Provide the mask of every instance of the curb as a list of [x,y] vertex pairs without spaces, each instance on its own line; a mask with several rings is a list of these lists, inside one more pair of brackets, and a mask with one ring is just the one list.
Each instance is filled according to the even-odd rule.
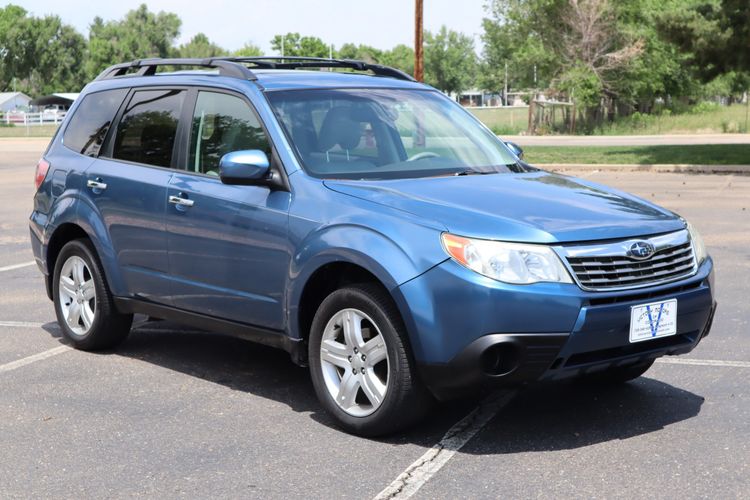
[[668,173],[711,174],[731,174],[750,175],[750,165],[711,165],[689,164],[558,164],[533,164],[542,169],[560,172],[571,171],[576,171],[595,172],[599,171],[608,172],[645,172]]

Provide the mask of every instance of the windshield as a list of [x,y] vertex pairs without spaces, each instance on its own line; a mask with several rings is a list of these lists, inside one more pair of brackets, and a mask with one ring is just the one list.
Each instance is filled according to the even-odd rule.
[[273,108],[295,148],[306,172],[324,178],[367,179],[392,179],[431,176],[518,172],[527,170],[499,139],[481,125],[458,105],[437,91],[422,90],[368,89],[312,90],[276,91],[267,94]]

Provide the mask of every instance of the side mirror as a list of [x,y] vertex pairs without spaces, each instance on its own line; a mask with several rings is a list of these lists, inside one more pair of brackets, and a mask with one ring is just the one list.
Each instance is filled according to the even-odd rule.
[[223,184],[246,185],[256,184],[261,180],[266,179],[269,173],[270,165],[268,158],[264,152],[259,150],[244,150],[227,153],[220,159],[219,168],[219,176]]
[[519,159],[523,159],[524,153],[522,148],[516,144],[512,142],[505,142],[505,144]]

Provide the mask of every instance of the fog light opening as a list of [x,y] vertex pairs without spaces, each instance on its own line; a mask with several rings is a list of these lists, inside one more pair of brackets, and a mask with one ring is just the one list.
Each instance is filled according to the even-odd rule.
[[489,347],[483,352],[480,358],[480,365],[483,372],[488,375],[493,376],[499,376],[506,375],[515,370],[519,363],[519,350],[514,344],[508,343],[500,343]]

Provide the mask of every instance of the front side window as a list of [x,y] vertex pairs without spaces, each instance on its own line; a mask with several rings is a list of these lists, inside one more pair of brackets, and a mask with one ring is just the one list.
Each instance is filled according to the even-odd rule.
[[271,151],[270,143],[256,115],[247,103],[239,97],[221,93],[199,91],[192,122],[188,169],[194,172],[212,175],[218,175],[220,158],[224,155],[231,152],[245,150],[262,150],[270,159]]
[[186,92],[182,90],[146,90],[135,92],[119,123],[113,149],[112,158],[161,167],[170,167],[176,138],[179,118]]
[[114,89],[85,95],[66,128],[63,138],[63,145],[81,154],[94,157],[98,155],[112,121],[124,98],[127,93],[127,89]]
[[526,171],[501,141],[456,104],[436,91],[387,89],[330,89],[326,90],[300,90],[267,92],[271,105],[296,149],[305,169],[313,175],[325,178],[384,179],[480,173],[503,173]]

